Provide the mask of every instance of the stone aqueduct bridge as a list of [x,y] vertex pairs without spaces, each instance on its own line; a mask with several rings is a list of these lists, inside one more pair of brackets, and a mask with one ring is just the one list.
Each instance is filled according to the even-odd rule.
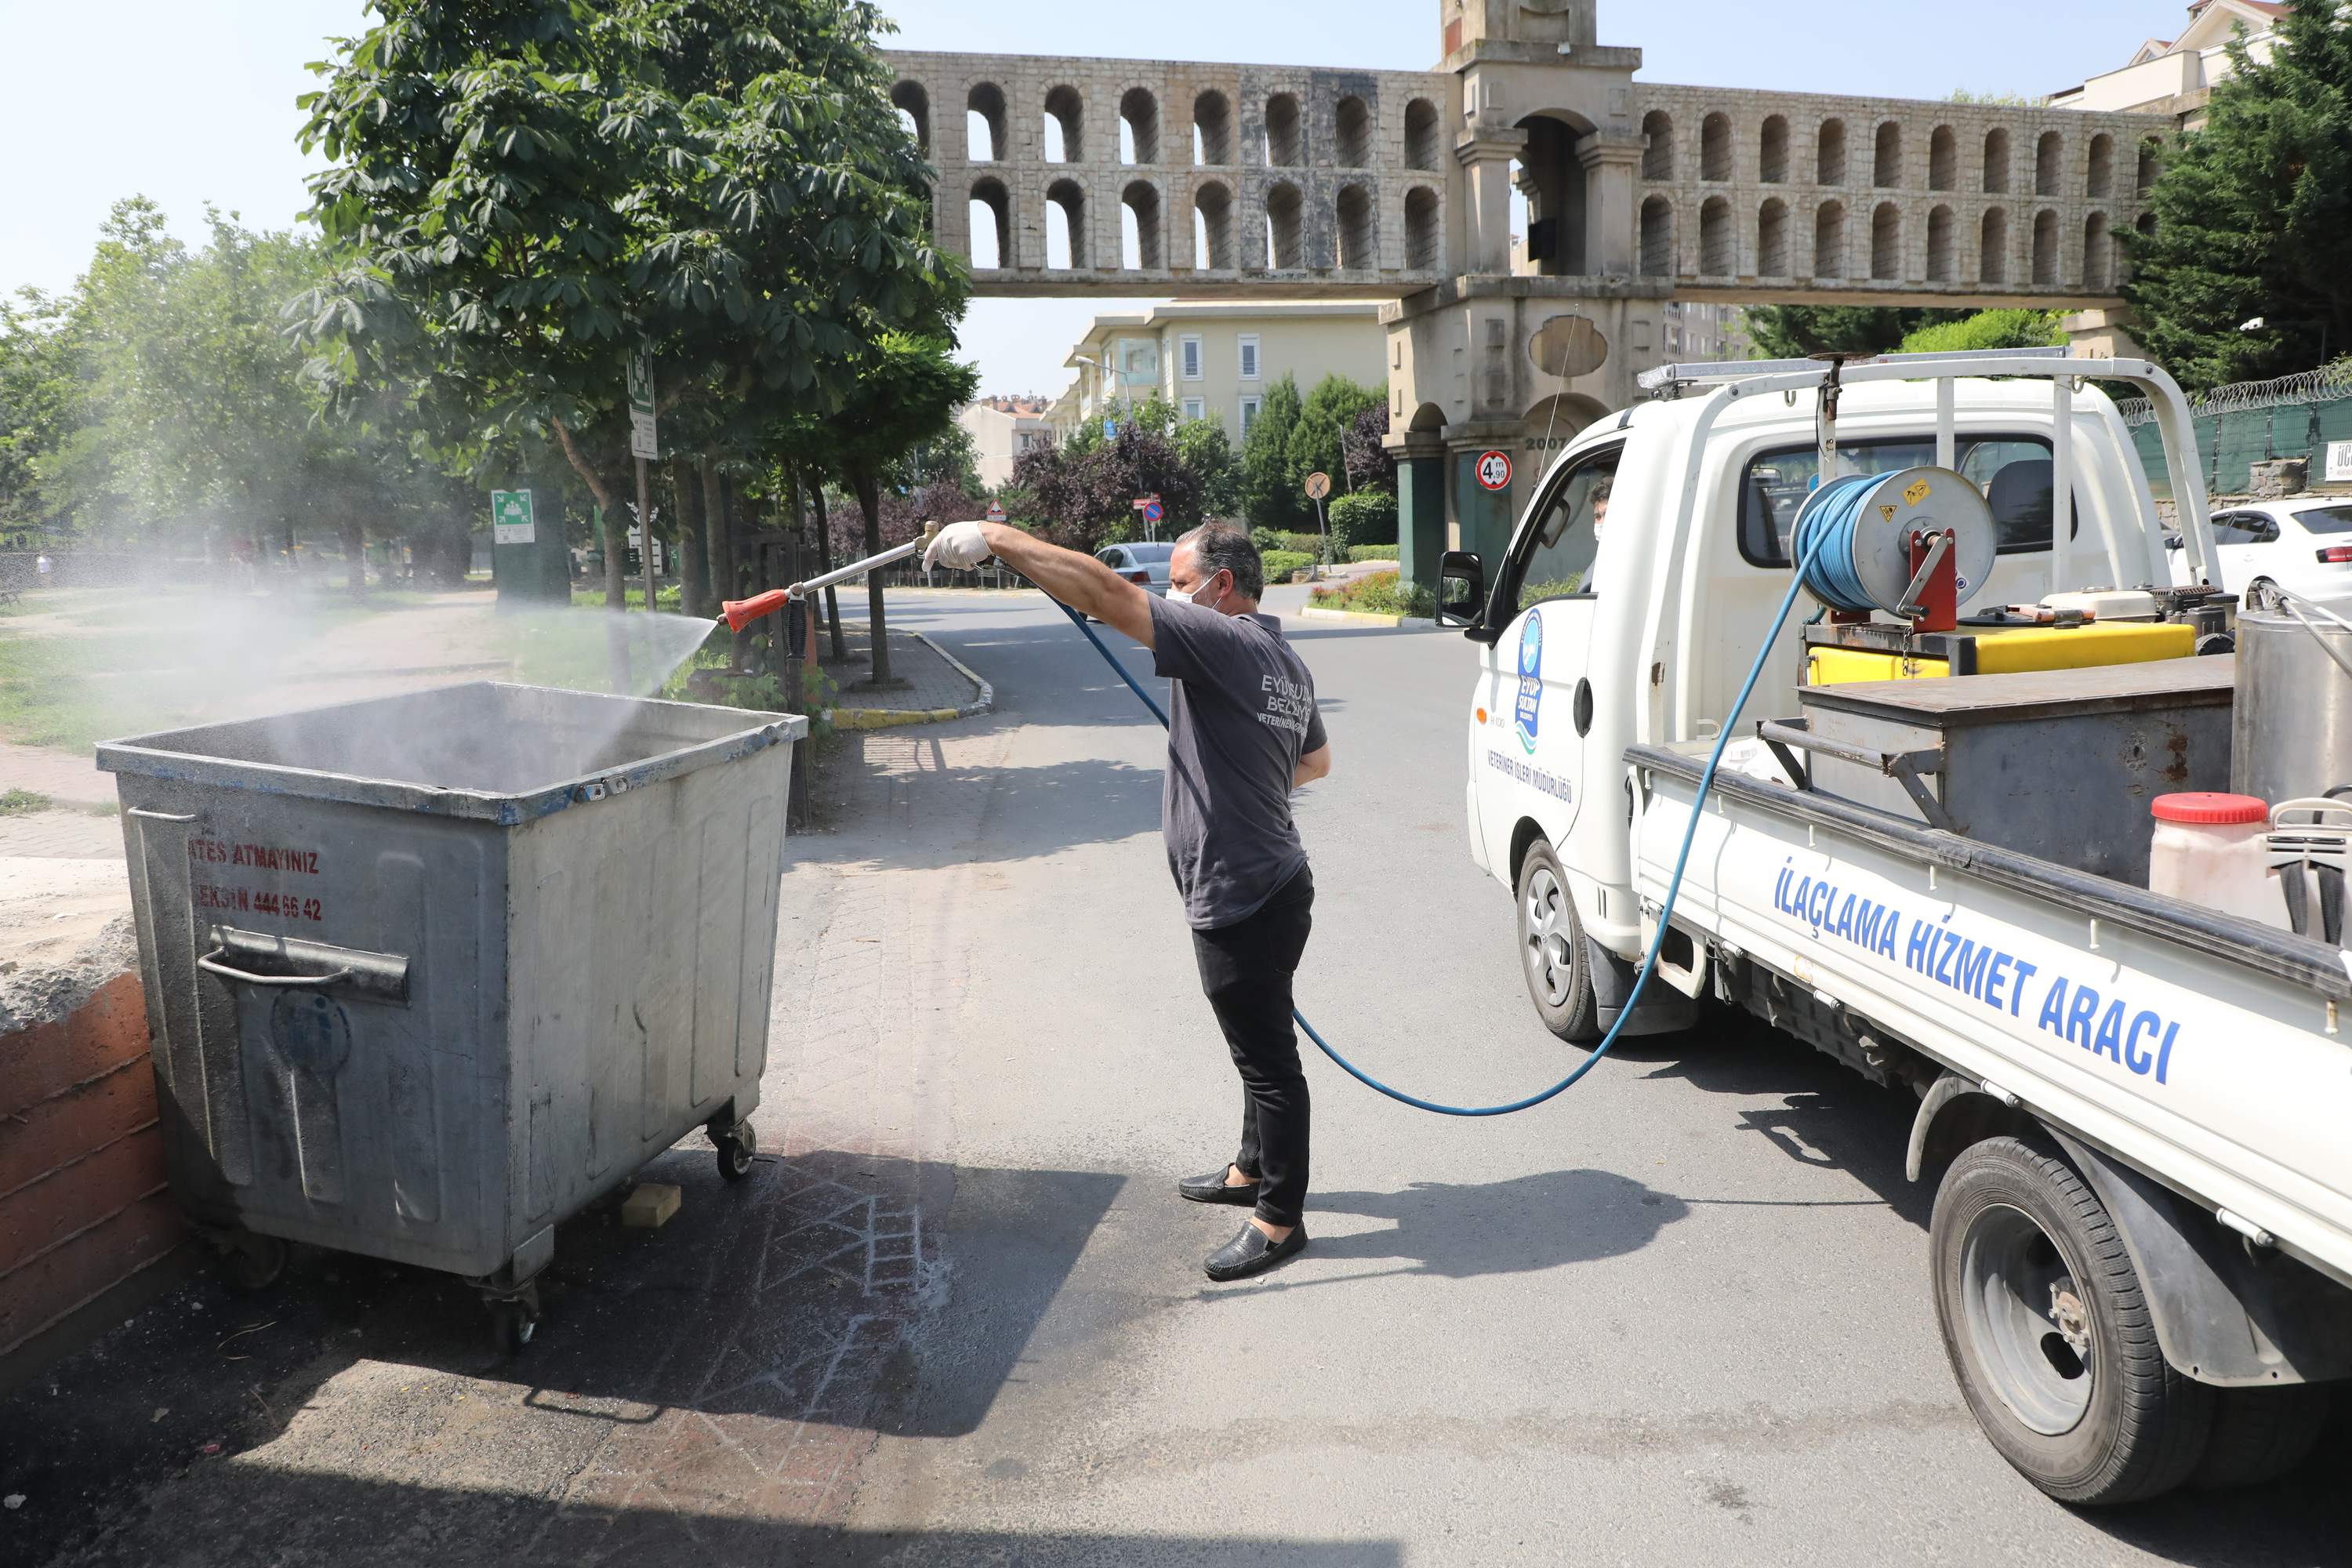
[[[894,51],[894,95],[936,167],[935,231],[944,247],[979,259],[974,288],[982,296],[1139,295],[1382,298],[1391,337],[1391,444],[1406,462],[1403,506],[1408,568],[1426,581],[1440,546],[1497,550],[1540,468],[1540,451],[1637,395],[1633,377],[1661,357],[1664,300],[2118,308],[2116,234],[2141,223],[2165,119],[2020,107],[1665,86],[1635,80],[1641,52],[1596,43],[1594,0],[1440,0],[1444,57],[1431,73]],[[1584,318],[1575,363],[1538,367],[1529,351],[1537,331],[1563,314]],[[1513,494],[1489,498],[1468,477],[1476,453],[1497,446],[1523,453]],[[1528,198],[1526,242],[1514,251],[1513,189]]]

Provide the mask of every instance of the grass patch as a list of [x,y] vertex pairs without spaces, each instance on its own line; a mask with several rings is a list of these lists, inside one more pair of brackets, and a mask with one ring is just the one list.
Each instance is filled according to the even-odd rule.
[[1402,583],[1401,574],[1382,572],[1362,576],[1341,587],[1317,589],[1310,596],[1311,607],[1366,614],[1391,615],[1422,618],[1433,618],[1435,605],[1433,594],[1425,588]]
[[18,788],[11,788],[0,794],[0,816],[24,816],[50,809],[52,805],[50,797],[33,792]]

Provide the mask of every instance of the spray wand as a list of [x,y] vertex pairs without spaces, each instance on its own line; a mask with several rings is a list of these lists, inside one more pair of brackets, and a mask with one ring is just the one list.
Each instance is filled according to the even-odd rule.
[[939,522],[928,521],[920,536],[906,543],[808,581],[767,592],[748,600],[725,602],[718,620],[726,624],[731,632],[740,633],[751,623],[785,608],[792,601],[807,599],[825,589],[923,552],[940,531]]

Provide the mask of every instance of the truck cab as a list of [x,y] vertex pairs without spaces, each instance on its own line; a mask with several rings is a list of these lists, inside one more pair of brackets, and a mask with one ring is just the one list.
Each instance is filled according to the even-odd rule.
[[[1472,858],[1517,895],[1519,943],[1531,998],[1552,1031],[1571,1041],[1594,1040],[1614,1022],[1645,945],[1630,864],[1628,745],[1706,739],[1731,702],[1790,582],[1790,530],[1820,476],[1824,425],[1832,426],[1839,473],[1879,473],[1935,465],[1961,473],[1983,494],[1999,525],[2000,543],[1987,584],[1967,585],[1978,605],[2037,602],[2055,591],[2170,582],[2154,496],[2114,402],[2088,384],[2053,400],[2049,381],[1955,376],[1948,355],[1910,368],[1920,379],[1870,379],[1860,366],[1832,393],[1811,384],[1752,394],[1735,377],[1819,382],[1822,366],[1666,367],[1655,398],[1589,426],[1551,463],[1500,561],[1450,553],[1442,587],[1448,623],[1465,626],[1480,653],[1469,709],[1466,805]],[[1649,1034],[1685,1026],[1689,1012],[1667,988],[1655,987],[1627,1031]],[[1789,711],[1805,671],[1796,653],[1755,697],[1760,711]],[[2063,550],[2053,540],[2054,497],[2062,476],[2072,503]],[[2191,568],[2213,582],[2210,545],[2192,536]],[[1735,395],[1691,395],[1714,385]]]

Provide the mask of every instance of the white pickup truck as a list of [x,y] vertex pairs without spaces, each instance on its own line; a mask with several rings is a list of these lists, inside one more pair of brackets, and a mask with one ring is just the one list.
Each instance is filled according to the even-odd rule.
[[[1977,832],[1952,819],[1916,773],[1939,764],[1930,753],[1873,755],[1819,737],[1792,718],[1807,697],[1810,650],[1826,627],[1780,637],[1710,795],[1699,802],[1708,756],[1792,581],[1792,523],[1822,474],[1921,471],[1938,486],[1959,475],[1998,543],[1959,589],[1975,606],[2038,605],[2057,591],[2168,584],[2170,569],[2154,493],[2113,404],[2080,377],[2136,386],[2154,402],[2193,566],[2220,588],[2186,403],[2163,371],[2140,361],[2067,362],[2036,353],[1665,368],[1651,374],[1654,399],[1583,431],[1549,469],[1506,555],[1448,554],[1440,602],[1483,650],[1471,699],[1466,814],[1474,858],[1512,891],[1528,991],[1545,1024],[1564,1038],[1591,1044],[1623,1012],[1654,938],[1661,952],[1624,1033],[1692,1026],[1708,1005],[1739,1005],[1884,1083],[1917,1093],[1908,1171],[1940,1181],[1928,1245],[1937,1309],[1956,1376],[1988,1437],[2034,1483],[2074,1503],[2127,1502],[2186,1484],[2249,1485],[2282,1474],[2308,1452],[2326,1421],[2333,1383],[2352,1377],[2352,967],[2334,944],[2154,894],[2062,852],[2020,853],[1999,783],[1977,785]],[[2145,877],[2147,791],[2073,802]],[[2228,660],[2179,659],[2168,673],[2219,706],[2226,752]],[[1918,811],[1860,789],[1842,796],[1811,773],[1905,774]],[[2166,759],[2131,730],[2126,762],[2162,789]],[[2005,689],[1953,664],[1944,692]],[[1658,925],[1696,811],[1694,843],[1662,936]],[[2021,760],[2019,812],[2042,809]],[[2148,721],[2165,734],[2197,716],[2154,710]],[[1895,647],[1911,626],[1859,628]]]

